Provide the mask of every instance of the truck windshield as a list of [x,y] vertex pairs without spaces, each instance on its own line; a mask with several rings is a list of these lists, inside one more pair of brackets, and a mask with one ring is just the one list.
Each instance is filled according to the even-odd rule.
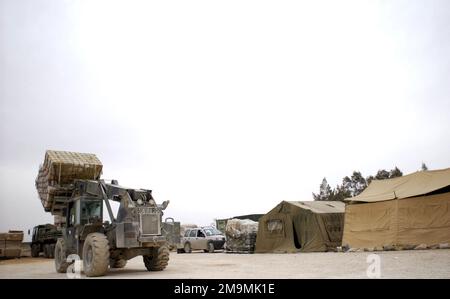
[[216,229],[214,228],[208,228],[203,230],[205,231],[205,232],[207,236],[217,235],[221,235],[222,233]]
[[81,207],[81,222],[84,223],[88,223],[90,218],[97,217],[102,220],[102,210],[101,212],[102,202],[100,201],[83,201]]

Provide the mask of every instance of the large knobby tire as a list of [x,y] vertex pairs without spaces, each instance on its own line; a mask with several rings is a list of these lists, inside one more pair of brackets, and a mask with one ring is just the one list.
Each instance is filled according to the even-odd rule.
[[123,259],[110,259],[110,267],[113,268],[122,268],[126,266],[127,262],[127,260]]
[[109,262],[109,246],[107,238],[104,234],[100,233],[90,233],[86,238],[83,248],[83,266],[85,275],[89,277],[101,276],[105,275],[108,270]]
[[33,244],[31,247],[31,256],[34,257],[39,257],[40,249],[40,248],[39,244]]
[[191,253],[192,251],[191,246],[189,242],[186,242],[184,245],[184,252],[187,253]]
[[161,247],[153,249],[152,255],[147,255],[143,256],[144,264],[148,271],[161,271],[165,269],[167,267],[169,259],[170,252],[167,246],[161,246]]
[[69,264],[67,261],[67,250],[64,239],[58,239],[56,244],[55,247],[55,268],[58,273],[66,273],[68,268]]

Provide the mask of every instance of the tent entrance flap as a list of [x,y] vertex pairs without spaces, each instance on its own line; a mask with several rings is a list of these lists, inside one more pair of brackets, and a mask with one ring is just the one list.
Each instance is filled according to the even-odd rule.
[[299,240],[299,235],[296,230],[295,225],[295,224],[293,221],[291,224],[293,228],[293,239],[295,248],[300,249],[301,249],[302,245],[301,247],[301,240]]

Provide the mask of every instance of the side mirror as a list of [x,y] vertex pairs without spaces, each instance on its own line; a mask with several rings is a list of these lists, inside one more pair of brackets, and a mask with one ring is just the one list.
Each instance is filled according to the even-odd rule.
[[28,235],[30,235],[30,229],[28,229]]
[[167,207],[170,201],[168,200],[166,201],[164,201],[159,207],[162,209],[160,210],[165,210]]

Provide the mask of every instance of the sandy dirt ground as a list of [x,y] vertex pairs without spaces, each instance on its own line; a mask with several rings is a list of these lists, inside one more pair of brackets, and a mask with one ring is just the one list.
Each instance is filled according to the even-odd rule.
[[[163,272],[147,272],[140,257],[130,260],[125,268],[110,270],[106,277],[110,278],[183,279],[196,278],[200,279],[209,278],[302,278],[367,278],[367,270],[369,265],[373,265],[373,260],[367,262],[367,257],[371,254],[377,254],[380,258],[380,270],[381,278],[450,278],[450,250],[423,250],[401,251],[337,253],[309,253],[287,254],[230,254],[218,252],[212,254],[199,252],[184,254],[171,253],[169,265]],[[55,273],[53,260],[42,258],[25,258],[0,261],[0,278],[66,278],[65,274]]]

